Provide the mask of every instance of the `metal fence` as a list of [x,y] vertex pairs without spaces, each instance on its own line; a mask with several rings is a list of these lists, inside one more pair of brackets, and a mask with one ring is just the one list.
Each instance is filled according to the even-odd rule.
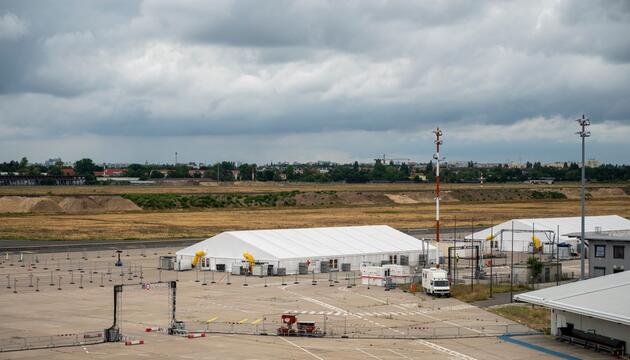
[[0,352],[27,350],[73,346],[89,345],[103,343],[104,341],[104,335],[102,331],[101,331],[46,336],[26,337],[16,337],[0,339]]
[[[540,333],[519,324],[496,324],[480,326],[416,326],[416,325],[400,327],[373,326],[343,325],[336,324],[332,325],[320,324],[320,330],[324,331],[326,337],[345,338],[354,338],[411,339],[434,339],[472,337],[494,337],[509,334],[535,334]],[[245,324],[233,323],[212,323],[197,328],[189,327],[189,332],[196,332],[253,335],[275,335],[280,324],[276,323]]]

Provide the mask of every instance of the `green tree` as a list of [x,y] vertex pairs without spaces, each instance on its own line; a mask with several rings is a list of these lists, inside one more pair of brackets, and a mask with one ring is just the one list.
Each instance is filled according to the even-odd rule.
[[543,269],[543,264],[539,259],[539,258],[534,256],[530,256],[527,261],[527,266],[531,269],[532,283],[535,281],[538,281]]
[[87,158],[84,158],[76,162],[74,167],[76,174],[82,176],[93,175],[93,172],[98,169],[91,159]]

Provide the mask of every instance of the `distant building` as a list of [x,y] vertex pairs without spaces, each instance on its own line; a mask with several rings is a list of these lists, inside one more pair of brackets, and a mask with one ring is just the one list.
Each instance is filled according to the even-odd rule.
[[63,168],[61,169],[63,176],[75,176],[76,174],[74,169],[72,168]]
[[20,175],[4,175],[0,177],[0,186],[29,186],[52,185],[86,185],[85,177],[81,176],[44,176],[40,175],[36,176]]
[[563,162],[557,161],[559,162],[554,162],[545,164],[546,167],[559,168],[564,168],[567,163],[568,162]]
[[600,166],[601,164],[601,162],[597,160],[593,159],[589,159],[585,161],[585,166],[588,168],[596,168]]
[[511,162],[507,164],[507,167],[513,169],[525,169],[527,165],[526,163],[516,162]]
[[62,162],[61,158],[52,158],[50,159],[49,159],[44,162],[44,166],[49,167],[54,165],[58,162]]
[[125,168],[105,168],[102,175],[104,177],[120,177],[124,176],[127,169]]

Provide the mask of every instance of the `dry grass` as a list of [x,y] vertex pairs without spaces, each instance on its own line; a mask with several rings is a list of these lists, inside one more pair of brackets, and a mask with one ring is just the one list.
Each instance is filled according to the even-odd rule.
[[[0,195],[19,195],[23,196],[46,195],[115,195],[136,193],[141,194],[153,193],[158,194],[191,194],[214,193],[252,193],[286,191],[366,191],[396,192],[405,191],[431,191],[435,188],[435,184],[398,183],[394,184],[385,183],[381,184],[347,184],[341,183],[323,184],[301,183],[267,182],[259,182],[223,183],[219,185],[213,182],[208,182],[207,185],[164,185],[90,186],[12,186],[0,187]],[[509,183],[507,184],[485,184],[482,189],[533,189],[540,190],[579,187],[579,183],[559,183],[552,185],[532,185],[517,183]],[[480,184],[444,184],[440,187],[445,191],[464,189],[481,189]],[[589,184],[589,188],[604,187],[620,187],[627,186],[627,184]]]
[[550,310],[546,308],[527,304],[509,304],[507,305],[493,307],[488,310],[498,315],[527,326],[530,328],[543,331],[547,333],[549,331],[550,321]]
[[[474,285],[472,291],[470,285],[462,284],[460,285],[452,286],[451,291],[452,296],[464,302],[472,302],[484,300],[488,300],[490,297],[490,289],[489,285],[483,284],[478,284]],[[504,293],[510,291],[510,284],[493,284],[493,293]],[[513,291],[527,290],[530,288],[526,285],[515,285],[513,287]]]
[[[385,224],[401,229],[430,227],[434,224],[434,204],[414,204],[410,205],[295,208],[223,209],[213,209],[201,211],[148,211],[129,213],[85,214],[58,214],[54,215],[38,214],[16,214],[0,216],[0,239],[43,239],[47,240],[102,239],[138,239],[161,238],[205,237],[228,230],[354,225]],[[475,224],[489,224],[491,220],[495,223],[513,218],[532,217],[574,216],[579,213],[579,202],[566,200],[499,203],[446,203],[442,205],[442,226],[451,226],[456,215],[461,226],[473,218]],[[589,215],[616,214],[630,218],[630,203],[625,199],[589,200],[587,207]]]

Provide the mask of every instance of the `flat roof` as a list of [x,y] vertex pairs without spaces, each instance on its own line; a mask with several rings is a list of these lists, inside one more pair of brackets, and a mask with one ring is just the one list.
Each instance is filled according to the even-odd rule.
[[[630,230],[617,230],[615,231],[610,231],[588,232],[585,233],[585,239],[588,240],[613,241],[630,241]],[[576,232],[574,233],[567,234],[567,236],[572,237],[580,238],[582,233]]]
[[630,307],[627,302],[630,297],[630,271],[607,275],[571,283],[515,295],[515,300],[543,306],[613,322],[630,325]]

